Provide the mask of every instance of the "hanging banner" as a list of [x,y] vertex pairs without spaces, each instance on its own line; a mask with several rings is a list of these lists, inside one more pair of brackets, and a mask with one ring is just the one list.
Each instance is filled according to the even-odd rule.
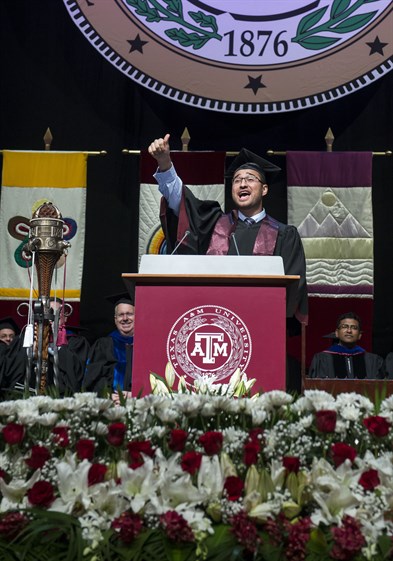
[[288,222],[296,226],[301,236],[306,256],[308,293],[312,296],[356,297],[373,298],[373,226],[371,185],[372,181],[372,152],[287,152],[288,212]]
[[[171,151],[171,158],[178,174],[197,198],[204,200],[217,200],[224,212],[225,194],[224,178],[225,152],[181,152]],[[140,163],[140,181],[139,226],[139,262],[142,255],[147,253],[160,254],[166,254],[166,244],[160,223],[159,216],[160,201],[162,196],[158,189],[158,186],[152,175],[157,171],[157,162],[146,152],[142,152]]]
[[[34,211],[45,201],[52,202],[59,210],[65,223],[63,229],[63,239],[71,243],[67,259],[67,276],[65,296],[66,300],[80,300],[84,253],[87,162],[87,154],[79,152],[23,151],[12,151],[4,150],[3,157],[2,185],[0,204],[0,254],[1,258],[0,277],[0,299],[24,299],[29,297],[30,285],[28,267],[32,264],[24,259],[22,250],[29,236],[29,223]],[[64,269],[64,255],[58,262],[53,278],[52,287],[62,292]]]
[[306,108],[328,102],[349,94],[377,80],[393,68],[393,5],[391,0],[279,0],[271,1],[241,0],[63,0],[72,19],[95,49],[120,71],[140,85],[172,100],[200,108],[222,112],[251,114],[284,112]]

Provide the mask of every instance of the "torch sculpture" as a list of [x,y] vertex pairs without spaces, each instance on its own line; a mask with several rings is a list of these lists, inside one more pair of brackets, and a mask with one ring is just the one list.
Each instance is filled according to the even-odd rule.
[[[35,389],[37,394],[43,394],[47,385],[49,340],[51,331],[50,323],[53,319],[53,312],[50,306],[50,291],[54,269],[62,254],[66,254],[70,243],[63,240],[63,228],[64,222],[58,208],[52,202],[45,202],[34,212],[30,224],[29,240],[24,247],[24,254],[29,257],[34,255],[34,259],[38,280],[38,299],[33,303],[34,319],[34,344],[32,348],[28,368],[26,373],[25,388],[29,387],[33,362],[34,363],[35,381]],[[55,371],[54,382],[58,387],[58,380]]]

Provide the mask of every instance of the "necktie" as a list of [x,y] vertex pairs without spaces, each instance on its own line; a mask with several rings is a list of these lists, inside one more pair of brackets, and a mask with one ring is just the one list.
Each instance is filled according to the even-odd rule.
[[253,225],[254,223],[255,225],[255,220],[253,218],[247,217],[244,220],[245,224],[246,222],[247,227],[249,227]]

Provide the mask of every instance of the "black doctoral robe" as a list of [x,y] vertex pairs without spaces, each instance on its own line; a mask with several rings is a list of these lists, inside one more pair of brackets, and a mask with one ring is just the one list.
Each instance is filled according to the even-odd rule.
[[[94,391],[99,393],[105,390],[110,391],[115,391],[114,384],[114,374],[117,363],[118,362],[114,352],[114,342],[111,336],[106,336],[98,339],[93,345],[89,354],[85,375],[83,381],[83,389],[87,391]],[[124,377],[124,391],[129,391],[131,387],[132,373],[132,364],[133,348],[132,344],[125,344],[125,353],[126,361]]]
[[[60,395],[68,394],[80,391],[89,349],[89,345],[86,339],[81,336],[69,336],[67,345],[64,345],[58,348],[59,370],[59,391]],[[2,390],[21,389],[24,385],[28,360],[26,350],[23,346],[23,336],[15,338],[5,353],[0,366],[0,385]],[[53,386],[53,357],[50,353],[48,356],[48,365],[47,386]],[[35,381],[34,366],[33,364],[29,386],[35,389]]]
[[353,349],[347,349],[341,345],[337,344],[325,351],[314,355],[309,371],[308,377],[313,378],[338,378],[367,379],[380,379],[385,378],[384,360],[376,354],[366,352],[365,350],[358,346]]

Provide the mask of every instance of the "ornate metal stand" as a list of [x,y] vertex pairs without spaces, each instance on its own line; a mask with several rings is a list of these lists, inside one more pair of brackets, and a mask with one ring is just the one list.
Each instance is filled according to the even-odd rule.
[[[50,291],[54,269],[58,260],[71,244],[63,239],[63,228],[64,222],[58,208],[50,202],[45,202],[35,211],[30,222],[30,230],[29,239],[24,248],[24,252],[28,257],[35,253],[35,263],[38,280],[38,299],[33,303],[34,319],[34,335],[33,358],[35,377],[35,388],[37,394],[42,394],[47,386],[49,340],[51,331],[50,323],[54,318],[53,311],[50,306]],[[29,387],[31,372],[26,372],[25,388]],[[58,386],[58,380],[55,372],[54,384]]]

